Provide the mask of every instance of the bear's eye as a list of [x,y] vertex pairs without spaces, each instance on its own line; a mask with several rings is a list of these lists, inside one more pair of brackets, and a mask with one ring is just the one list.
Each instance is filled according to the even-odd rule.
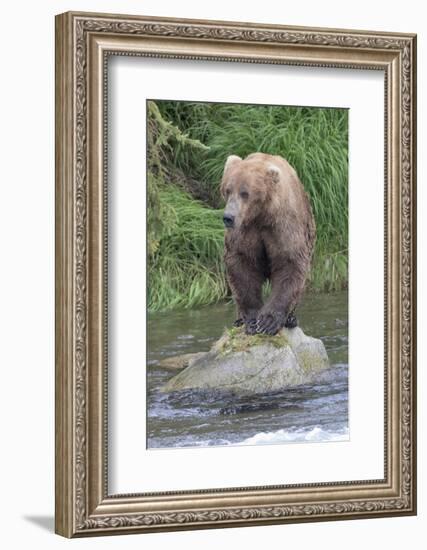
[[225,191],[225,196],[229,196],[231,192],[230,188],[226,188]]
[[247,191],[244,191],[240,192],[240,195],[242,199],[247,199],[249,197],[249,193]]

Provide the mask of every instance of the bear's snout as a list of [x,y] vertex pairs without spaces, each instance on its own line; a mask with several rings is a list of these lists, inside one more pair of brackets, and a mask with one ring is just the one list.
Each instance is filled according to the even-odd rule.
[[235,216],[228,214],[225,213],[223,217],[223,222],[226,228],[232,228],[234,225]]

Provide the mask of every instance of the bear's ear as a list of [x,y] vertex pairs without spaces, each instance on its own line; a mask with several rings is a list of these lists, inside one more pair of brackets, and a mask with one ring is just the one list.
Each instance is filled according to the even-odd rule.
[[235,155],[229,155],[225,163],[224,168],[222,180],[220,188],[220,192],[224,199],[225,199],[224,189],[227,182],[226,174],[230,167],[231,167],[238,162],[242,160],[241,158]]
[[224,173],[233,165],[237,162],[242,160],[239,156],[235,155],[229,155],[225,163],[224,169]]
[[275,184],[279,182],[281,173],[280,169],[274,165],[270,164],[267,171],[267,176],[270,181]]

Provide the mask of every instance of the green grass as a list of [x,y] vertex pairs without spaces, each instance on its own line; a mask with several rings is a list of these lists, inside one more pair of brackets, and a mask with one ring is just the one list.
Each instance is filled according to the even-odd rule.
[[[150,276],[149,301],[150,309],[165,309],[211,303],[226,297],[227,291],[222,264],[223,230],[221,220],[222,201],[218,190],[225,160],[231,153],[243,157],[256,151],[284,156],[296,169],[310,198],[317,225],[317,238],[312,271],[308,287],[316,291],[331,291],[346,287],[348,277],[348,112],[343,109],[216,104],[160,101],[153,105],[149,128],[149,175],[156,194],[151,204],[156,215],[149,217],[149,228],[156,228],[148,239],[152,245],[149,264]],[[194,199],[203,197],[203,203]]]
[[185,307],[192,307],[215,302],[225,297],[227,292],[222,260],[223,238],[222,210],[208,208],[177,187],[169,186],[160,191],[160,201],[170,207],[168,229],[163,234],[156,252],[149,259],[148,284],[149,307],[151,311]]

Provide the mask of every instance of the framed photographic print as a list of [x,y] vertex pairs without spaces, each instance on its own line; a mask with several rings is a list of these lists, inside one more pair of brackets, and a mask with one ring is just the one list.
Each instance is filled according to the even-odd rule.
[[325,29],[69,12],[56,17],[56,532],[67,537],[405,515],[416,514],[416,239],[415,136],[416,92],[416,36],[409,34]]

